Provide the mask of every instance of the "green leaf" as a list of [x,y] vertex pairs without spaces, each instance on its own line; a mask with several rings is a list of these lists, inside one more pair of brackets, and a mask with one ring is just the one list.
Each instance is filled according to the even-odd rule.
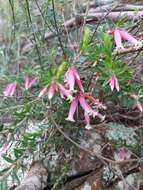
[[8,170],[12,167],[8,167],[6,168],[2,169],[4,170],[0,170],[0,176],[2,176],[5,172],[10,171]]
[[2,156],[4,160],[10,163],[14,163],[15,161],[16,160],[12,160],[12,159],[8,157],[3,155],[4,156]]
[[57,70],[56,77],[58,80],[62,75],[63,77],[63,75],[65,71],[65,69],[68,63],[65,61],[63,61],[60,65]]
[[81,48],[81,52],[85,53],[87,50],[89,46],[91,39],[91,33],[90,29],[86,27],[84,32],[82,41],[81,46],[80,50]]
[[23,155],[23,154],[25,150],[26,149],[14,149],[14,154],[17,160],[18,159]]
[[112,58],[112,50],[113,44],[112,43],[111,36],[109,34],[105,33],[104,32],[102,36],[103,44],[103,50],[105,58],[105,61],[107,61],[111,62]]
[[0,133],[3,129],[4,125],[1,123],[0,124]]

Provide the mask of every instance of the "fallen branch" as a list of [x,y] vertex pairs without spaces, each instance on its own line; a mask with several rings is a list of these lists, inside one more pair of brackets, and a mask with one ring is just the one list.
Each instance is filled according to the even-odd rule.
[[[136,11],[134,10],[139,11],[143,11],[143,6],[141,5],[136,5],[129,4],[125,5],[124,6],[122,5],[118,5],[120,6],[116,7],[116,9],[111,12],[124,11]],[[111,7],[115,4],[110,4],[106,5],[100,6],[96,8],[92,8],[91,7],[90,12],[99,12],[110,11]]]
[[[113,11],[109,13],[106,18],[107,19],[114,21],[116,21],[118,18],[125,17],[129,20],[133,20],[136,21],[140,18],[143,17],[143,11],[137,11],[139,12],[135,11],[122,11],[124,12],[118,11]],[[94,12],[92,13],[88,13],[87,18],[88,19],[95,19],[99,20],[99,19],[103,18],[104,15],[106,15],[106,12]],[[86,15],[84,14],[79,15],[83,17]]]
[[[87,19],[85,21],[86,24],[93,24],[101,19],[103,19],[106,14],[106,19],[113,20],[115,21],[122,17],[126,17],[129,20],[133,20],[135,21],[142,17],[143,17],[143,11],[137,11],[139,12],[133,11],[126,11],[122,12],[118,11],[112,11],[107,15],[107,12],[100,12],[88,13],[87,15],[83,14],[81,14],[73,18],[72,18],[64,23],[61,27],[60,32],[61,30],[60,35],[65,34],[68,32],[66,31],[70,32],[81,26],[84,22],[85,15]],[[52,32],[49,32],[45,34],[45,40],[47,40],[53,38],[57,36],[56,34]]]

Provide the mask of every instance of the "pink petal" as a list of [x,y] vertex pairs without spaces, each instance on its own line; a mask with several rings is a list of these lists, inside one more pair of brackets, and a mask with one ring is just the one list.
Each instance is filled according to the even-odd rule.
[[76,78],[76,79],[80,80],[80,77],[78,72],[75,66],[73,65],[71,68]]
[[29,84],[29,88],[30,88],[36,84],[37,82],[37,80],[36,79],[32,79]]
[[90,114],[92,110],[86,101],[84,96],[83,93],[80,93],[79,97],[78,95],[79,102],[84,111],[89,114],[89,112]]
[[8,84],[3,92],[3,93],[5,96],[9,96],[12,86],[12,84]]
[[48,96],[49,100],[51,100],[55,93],[57,88],[57,86],[55,82],[53,82],[50,86],[48,90]]
[[115,153],[115,160],[120,161],[126,160],[130,158],[131,156],[131,155],[130,151],[124,149],[126,148],[123,147],[119,149],[118,153]]
[[110,77],[109,82],[110,87],[113,92],[114,88],[116,88],[116,89],[119,93],[120,88],[119,87],[119,83],[117,77],[114,75]]
[[25,89],[27,90],[32,87],[32,86],[36,84],[37,80],[36,82],[36,79],[32,79],[31,81],[29,77],[25,77]]
[[76,79],[77,84],[79,88],[83,93],[84,91],[84,89],[82,85],[81,80]]
[[75,66],[72,66],[72,69],[75,76],[76,82],[79,88],[83,93],[84,91],[84,89],[82,85],[80,77],[77,70]]
[[140,112],[143,112],[143,107],[141,103],[137,100],[137,102],[136,106]]
[[90,116],[85,112],[84,111],[85,122],[86,126],[84,127],[88,130],[92,129],[92,126],[90,124]]
[[29,77],[26,76],[25,79],[25,85],[24,83],[25,86],[26,91],[29,87],[29,81],[30,81]]
[[15,94],[16,88],[16,84],[17,86],[16,82],[12,82],[14,83],[11,83],[7,85],[5,90],[3,92],[5,96],[13,96],[14,92]]
[[69,99],[70,99],[71,102],[73,98],[69,90],[65,89],[65,87],[63,85],[59,84],[58,84],[60,92],[63,97],[65,96]]
[[12,86],[12,87],[11,91],[10,96],[13,96],[14,92],[15,94],[17,84],[16,83],[15,81]]
[[96,116],[102,121],[106,120],[105,119],[105,115],[100,114],[98,111],[93,110],[93,116]]
[[71,103],[69,113],[67,118],[65,119],[69,121],[75,122],[74,117],[73,117],[78,105],[78,99],[76,96]]
[[71,66],[66,73],[65,76],[65,80],[67,83],[69,87],[69,90],[72,91],[74,90],[75,82],[75,77]]
[[117,80],[116,76],[114,76],[115,83],[115,87],[118,92],[119,92],[120,89],[118,79]]
[[45,86],[40,92],[38,96],[39,97],[43,96],[47,91],[48,87],[49,86]]
[[111,78],[110,76],[109,83],[110,87],[113,92],[115,85],[115,81],[113,75]]
[[122,40],[120,32],[118,29],[115,29],[114,32],[114,38],[116,46],[116,48],[123,48],[122,44]]
[[120,161],[121,160],[125,160],[126,158],[126,153],[124,148],[121,148],[119,151],[118,156]]
[[125,30],[120,29],[119,31],[121,35],[121,37],[125,40],[126,40],[132,44],[135,45],[139,44],[138,43],[138,41],[129,33]]

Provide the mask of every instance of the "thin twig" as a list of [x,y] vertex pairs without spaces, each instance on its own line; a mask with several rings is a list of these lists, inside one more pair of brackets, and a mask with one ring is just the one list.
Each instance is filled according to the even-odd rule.
[[12,32],[13,30],[14,34],[13,32],[15,38],[15,23],[16,23],[15,20],[15,15],[14,8],[14,4],[13,0],[9,0],[10,7],[11,7],[12,14],[13,24],[12,22],[13,28]]
[[91,38],[91,43],[93,39],[99,26],[100,26],[101,21],[102,21],[107,18],[107,16],[111,13],[109,12],[113,12],[111,11],[115,9],[116,8],[117,8],[118,4],[116,5],[114,5],[113,8],[108,11],[105,15],[104,14],[98,23],[97,22],[96,28],[95,28]]
[[139,159],[132,159],[120,161],[116,161],[109,159],[105,157],[104,157],[98,153],[96,153],[84,147],[83,147],[79,144],[73,140],[66,134],[63,132],[56,122],[52,116],[51,115],[51,120],[52,122],[55,126],[58,131],[68,140],[73,144],[80,149],[81,149],[93,156],[97,157],[103,164],[107,164],[105,163],[107,162],[114,165],[119,164],[129,163],[134,162],[138,162],[141,160]]
[[37,0],[35,0],[35,2],[40,13],[42,18],[43,18],[44,21],[49,30],[50,31],[54,33],[55,35],[55,32],[51,27],[47,21],[47,18],[46,20],[41,9],[39,5]]
[[123,49],[116,51],[115,51],[111,54],[114,56],[124,54],[131,53],[139,51],[142,51],[143,49],[143,44],[142,44],[138,46],[134,46]]
[[60,46],[62,50],[64,57],[66,55],[64,49],[60,36],[60,33],[59,28],[57,22],[55,11],[55,5],[54,0],[52,0],[52,3],[53,15],[55,26],[55,27],[57,34],[58,40],[60,44]]
[[41,70],[43,70],[42,62],[41,58],[41,54],[39,48],[37,44],[37,37],[36,37],[34,29],[33,30],[33,25],[30,11],[29,6],[29,1],[28,0],[24,0],[26,1],[26,6],[29,19],[33,33],[33,37],[35,42],[35,47],[38,55],[40,67],[41,67]]

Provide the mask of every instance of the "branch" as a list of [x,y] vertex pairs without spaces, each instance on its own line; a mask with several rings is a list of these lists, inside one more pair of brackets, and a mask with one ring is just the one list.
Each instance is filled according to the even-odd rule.
[[[140,18],[143,17],[143,11],[137,11],[139,12],[135,11],[122,11],[124,12],[118,11],[113,11],[111,12],[110,12],[106,18],[107,19],[114,21],[115,21],[120,18],[123,17],[127,17],[128,20],[132,20],[136,21]],[[92,13],[88,13],[87,18],[88,19],[95,19],[99,20],[99,19],[103,18],[104,15],[106,15],[106,12],[94,12]],[[79,15],[84,17],[85,14],[84,14]]]
[[55,11],[55,5],[54,0],[52,0],[52,5],[53,15],[55,27],[57,34],[58,40],[61,48],[64,56],[65,56],[65,52],[64,49],[60,36],[60,32],[57,22]]
[[[143,11],[143,6],[142,5],[138,5],[126,4],[127,5],[122,6],[124,5],[118,5],[114,11],[113,9],[113,12],[116,11],[114,12],[119,11],[136,11],[134,10],[139,11]],[[90,12],[99,12],[110,11],[111,7],[115,5],[113,4],[115,3],[111,4],[100,6],[96,8],[96,7],[90,9]]]
[[143,49],[143,43],[138,46],[134,46],[123,49],[119,50],[113,50],[115,51],[111,54],[114,56],[123,54],[132,53],[138,51],[142,51]]
[[[66,34],[67,33],[66,30],[69,32],[82,25],[84,20],[84,17],[77,16],[77,17],[72,18],[64,23],[61,27],[59,34],[61,35],[62,34]],[[47,40],[53,38],[57,36],[56,34],[52,32],[49,32],[45,34],[45,39]]]
[[[106,20],[107,19],[115,21],[122,17],[126,17],[128,20],[132,20],[136,21],[140,18],[143,17],[143,11],[137,11],[139,12],[133,11],[126,11],[122,12],[118,11],[112,11],[106,16]],[[67,31],[70,32],[78,28],[83,24],[85,16],[85,14],[81,14],[77,16],[68,20],[61,26],[61,31],[60,29],[59,35],[66,34]],[[106,11],[104,12],[98,12],[88,13],[86,16],[86,24],[93,24],[103,18],[107,13]],[[57,35],[52,32],[49,32],[45,34],[45,40],[47,40],[56,37]]]

